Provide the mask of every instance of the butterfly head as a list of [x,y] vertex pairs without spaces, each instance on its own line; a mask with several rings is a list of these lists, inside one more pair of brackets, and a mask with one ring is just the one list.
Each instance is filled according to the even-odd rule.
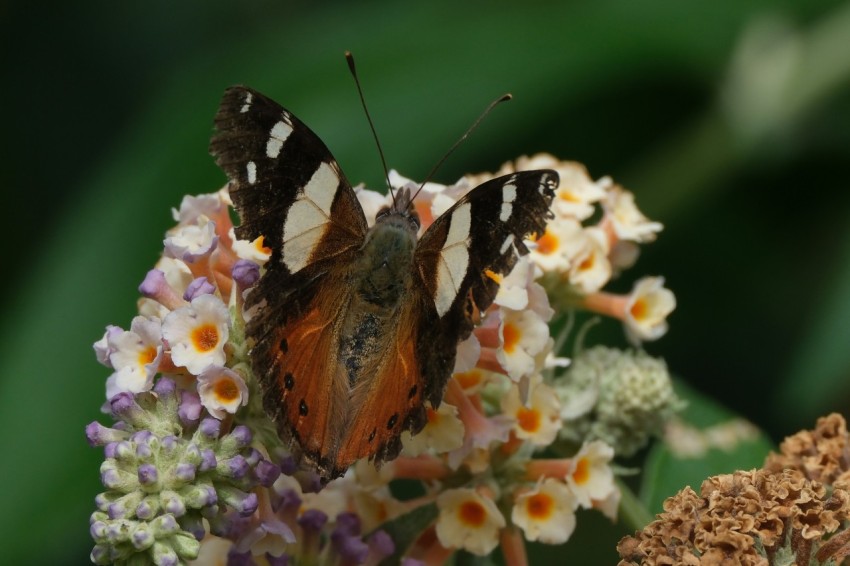
[[376,215],[376,224],[390,224],[402,226],[410,230],[413,234],[417,233],[421,225],[419,216],[414,205],[410,190],[407,188],[402,188],[396,193],[392,204],[381,208]]

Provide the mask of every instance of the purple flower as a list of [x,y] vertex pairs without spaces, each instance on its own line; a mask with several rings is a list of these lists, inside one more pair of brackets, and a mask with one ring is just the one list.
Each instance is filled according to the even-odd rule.
[[259,484],[266,487],[270,487],[277,480],[281,473],[280,468],[267,460],[262,459],[255,465],[255,475]]
[[298,524],[305,530],[318,532],[324,527],[328,520],[328,516],[323,512],[317,509],[306,509],[298,519]]
[[127,437],[127,433],[103,426],[99,422],[95,421],[86,426],[85,430],[87,439],[91,446],[104,446],[109,443],[119,441]]
[[211,294],[216,291],[216,287],[210,283],[206,277],[202,276],[190,282],[183,296],[183,300],[190,301],[196,297],[205,294]]
[[181,391],[181,398],[178,410],[178,416],[182,425],[186,427],[196,424],[200,416],[202,407],[199,395],[194,391]]
[[234,265],[232,269],[232,277],[237,284],[240,291],[242,291],[254,285],[258,280],[260,275],[259,266],[250,260],[240,259]]
[[152,269],[146,274],[145,278],[138,288],[139,292],[145,297],[155,300],[167,308],[173,310],[185,304],[182,299],[167,282],[164,272],[157,269]]

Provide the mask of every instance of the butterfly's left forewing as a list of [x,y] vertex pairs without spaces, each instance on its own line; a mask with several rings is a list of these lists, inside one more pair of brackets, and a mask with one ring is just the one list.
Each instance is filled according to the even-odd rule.
[[276,420],[280,434],[327,475],[339,474],[326,460],[338,444],[340,415],[347,400],[347,380],[336,354],[339,348],[340,326],[351,300],[344,267],[353,263],[360,252],[368,226],[354,192],[326,146],[309,128],[272,100],[251,89],[236,86],[226,90],[215,120],[216,131],[209,149],[230,179],[229,192],[242,221],[236,229],[237,238],[253,240],[261,236],[272,252],[262,277],[246,297],[246,307],[252,314],[245,333],[253,346],[250,353],[253,371],[263,386],[265,410]]

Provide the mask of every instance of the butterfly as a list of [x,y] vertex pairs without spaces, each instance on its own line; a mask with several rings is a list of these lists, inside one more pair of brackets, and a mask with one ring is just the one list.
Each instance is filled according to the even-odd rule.
[[520,255],[529,252],[522,239],[542,234],[551,215],[549,207],[559,180],[556,172],[549,170],[518,172],[485,182],[461,198],[417,239],[420,224],[409,190],[395,191],[393,204],[380,210],[371,229],[352,187],[324,143],[307,126],[271,99],[242,85],[226,89],[216,116],[210,152],[228,177],[230,194],[241,221],[235,232],[238,238],[252,241],[260,237],[272,253],[259,282],[247,293],[245,309],[252,314],[246,326],[252,369],[263,388],[263,406],[294,453],[325,481],[341,476],[356,459],[369,458],[379,464],[400,454],[402,431],[419,432],[427,421],[426,404],[437,409],[454,367],[457,345],[471,334],[475,314],[491,305],[498,290],[498,280],[512,269]]

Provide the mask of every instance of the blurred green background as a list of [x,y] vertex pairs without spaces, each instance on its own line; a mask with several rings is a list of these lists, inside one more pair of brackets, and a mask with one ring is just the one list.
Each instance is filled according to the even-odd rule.
[[[11,564],[86,564],[90,547],[88,520],[99,485],[100,451],[87,447],[82,428],[99,415],[108,371],[96,363],[90,346],[110,323],[127,327],[134,313],[137,285],[159,255],[163,233],[182,195],[215,191],[225,180],[206,152],[212,119],[224,87],[241,82],[269,94],[306,121],[328,144],[350,179],[381,187],[382,171],[342,53],[355,52],[364,89],[391,167],[420,179],[490,100],[509,90],[516,99],[498,109],[440,170],[438,180],[451,182],[465,172],[491,170],[521,154],[546,151],[585,163],[594,177],[610,175],[636,193],[639,207],[667,227],[615,289],[626,290],[640,275],[664,275],[679,300],[666,337],[646,349],[665,358],[675,374],[781,439],[831,410],[847,411],[850,400],[850,66],[850,3],[833,1],[718,0],[698,3],[679,0],[568,2],[233,2],[207,0],[165,3],[4,3],[0,5],[5,139],[2,161],[7,212],[2,234],[9,258],[4,269],[0,364],[0,429],[5,449],[0,459],[0,562]],[[578,531],[564,550],[537,553],[534,564],[550,556],[583,564],[612,563],[620,534],[594,514],[581,514]],[[589,342],[624,344],[619,327],[611,321],[590,333]]]

